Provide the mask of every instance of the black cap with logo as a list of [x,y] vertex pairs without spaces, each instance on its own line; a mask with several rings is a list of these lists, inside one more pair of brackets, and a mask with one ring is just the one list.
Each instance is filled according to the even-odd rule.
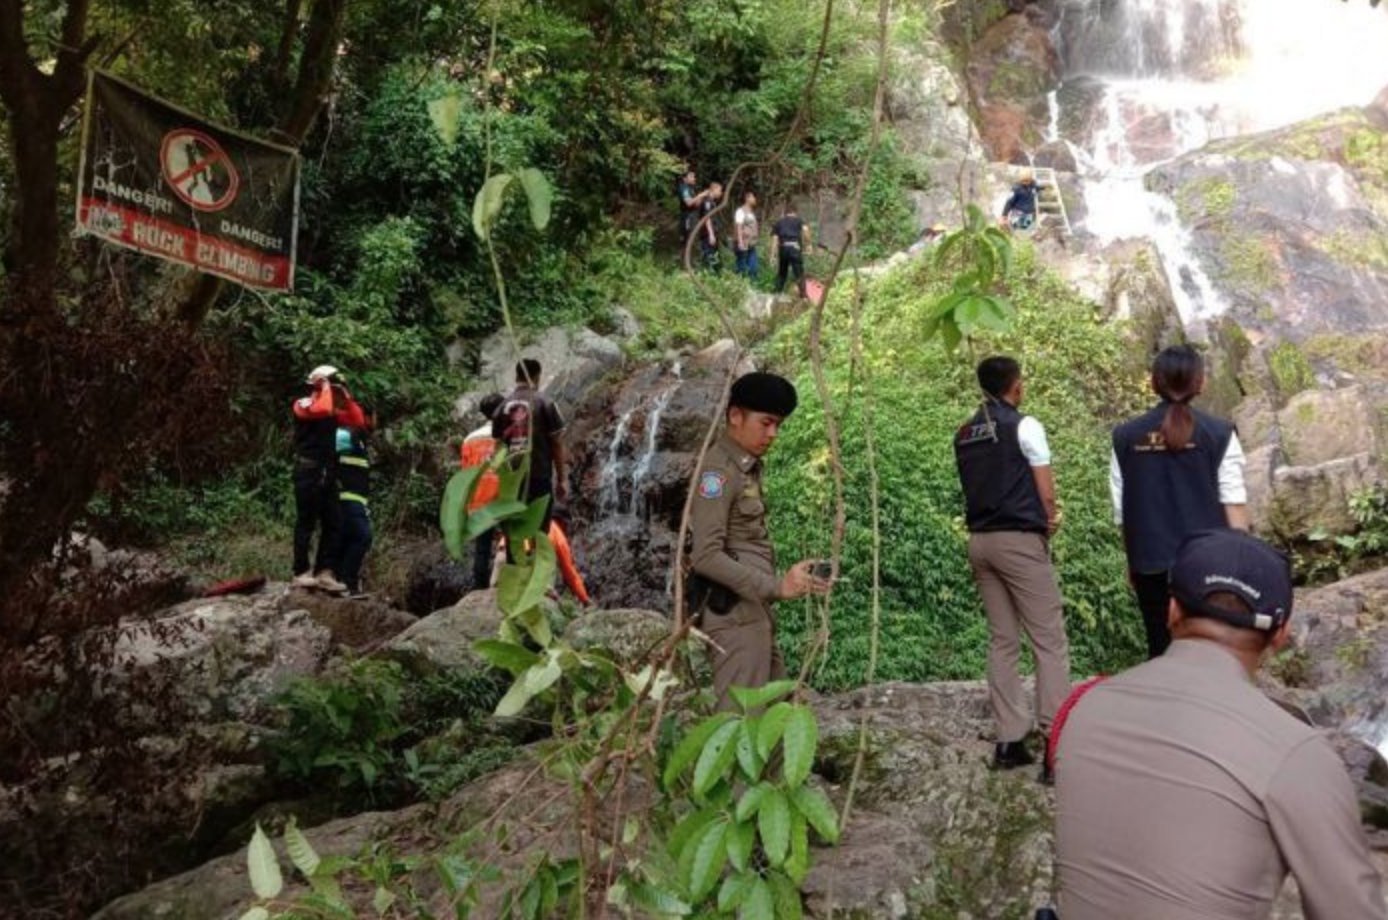
[[[1287,557],[1266,543],[1244,532],[1231,529],[1199,531],[1186,539],[1179,550],[1169,575],[1170,592],[1190,615],[1217,619],[1235,626],[1263,631],[1272,631],[1281,627],[1292,616],[1293,596],[1290,562]],[[1207,598],[1218,593],[1233,594],[1248,606],[1248,612],[1229,611],[1210,604]]]

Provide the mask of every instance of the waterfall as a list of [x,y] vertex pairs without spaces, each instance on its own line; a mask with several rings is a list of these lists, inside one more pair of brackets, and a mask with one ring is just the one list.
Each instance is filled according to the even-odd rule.
[[[1367,104],[1388,81],[1388,67],[1381,50],[1388,46],[1388,13],[1364,3],[1307,4],[1304,0],[1060,0],[1055,39],[1064,62],[1064,80],[1085,77],[1103,88],[1087,121],[1089,136],[1067,138],[1077,150],[1088,214],[1082,227],[1105,243],[1124,238],[1149,238],[1157,247],[1183,319],[1198,337],[1202,321],[1219,316],[1227,307],[1192,252],[1190,233],[1180,225],[1173,202],[1144,188],[1144,174],[1155,166],[1221,138],[1276,128],[1342,107]],[[1060,125],[1060,111],[1050,111],[1051,125]]]
[[[643,399],[618,417],[599,476],[598,514],[603,519],[630,514],[644,516],[646,512],[644,484],[659,446],[658,436],[661,417],[682,382],[682,364],[676,360],[669,373],[668,378],[655,393],[653,398]],[[645,408],[642,449],[633,461],[624,456],[634,419]]]

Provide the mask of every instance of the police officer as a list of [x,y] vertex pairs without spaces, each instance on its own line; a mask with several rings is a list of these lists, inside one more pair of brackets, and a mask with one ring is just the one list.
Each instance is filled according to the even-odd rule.
[[790,381],[770,373],[749,373],[733,382],[723,433],[712,446],[697,476],[691,514],[691,610],[715,645],[713,653],[714,687],[720,708],[730,708],[729,687],[758,687],[785,674],[776,640],[771,602],[829,592],[830,581],[812,574],[813,560],[800,561],[780,577],[776,573],[773,550],[766,523],[766,506],[762,482],[762,459],[776,439],[781,425],[797,406],[797,393]]
[[1171,640],[1167,626],[1168,570],[1179,546],[1191,532],[1225,526],[1248,530],[1244,473],[1245,459],[1234,425],[1192,408],[1190,404],[1205,388],[1204,359],[1192,347],[1184,345],[1165,348],[1152,363],[1151,386],[1162,402],[1150,411],[1119,426],[1113,431],[1110,480],[1115,519],[1122,528],[1129,567],[1129,580],[1136,594],[1146,633],[1149,658],[1162,654]]
[[1338,755],[1321,732],[1295,719],[1263,695],[1253,681],[1263,660],[1286,643],[1293,600],[1289,564],[1278,552],[1248,534],[1226,528],[1196,533],[1180,547],[1170,573],[1168,616],[1174,641],[1164,655],[1092,687],[1073,707],[1057,744],[1057,859],[1063,920],[1209,920],[1268,917],[1289,870],[1296,878],[1308,920],[1385,920],[1382,880],[1371,861],[1354,790]]
[[[956,434],[954,448],[966,505],[966,523],[970,532],[969,559],[989,622],[990,638],[987,672],[990,702],[998,733],[993,767],[1006,770],[1035,762],[1024,741],[1032,726],[1018,669],[1021,631],[1029,636],[1036,660],[1036,721],[1044,734],[1069,691],[1068,643],[1063,622],[1062,603],[1050,558],[1048,540],[1060,524],[1048,443],[1041,423],[1017,410],[1024,394],[1020,365],[1011,357],[993,356],[979,363],[977,377],[986,399],[980,409]],[[1048,769],[1043,769],[1042,781],[1049,781]]]

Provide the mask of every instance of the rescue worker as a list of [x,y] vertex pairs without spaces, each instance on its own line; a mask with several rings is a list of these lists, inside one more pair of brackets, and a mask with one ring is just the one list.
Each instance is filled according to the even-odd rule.
[[676,195],[680,211],[679,225],[681,244],[685,242],[696,226],[701,213],[700,208],[711,190],[697,191],[697,176],[695,170],[690,167],[676,183]]
[[[1012,769],[1036,762],[1025,741],[1032,728],[1032,716],[1027,710],[1019,668],[1021,633],[1028,635],[1036,659],[1035,720],[1042,734],[1048,732],[1055,714],[1069,693],[1069,661],[1062,602],[1050,557],[1049,540],[1060,524],[1050,450],[1041,422],[1018,411],[1025,389],[1018,361],[1006,356],[993,356],[979,363],[976,376],[985,396],[982,406],[954,437],[954,449],[966,507],[966,522],[969,532],[969,560],[987,616],[990,635],[987,674],[990,703],[997,733],[993,762],[994,769]],[[1050,782],[1049,768],[1043,767],[1041,781]]]
[[1005,226],[1023,230],[1029,229],[1034,224],[1037,207],[1037,188],[1032,170],[1026,168],[1021,174],[1018,183],[1013,186],[1011,194],[1003,206],[1002,221]]
[[577,568],[567,535],[567,531],[571,523],[571,518],[566,505],[558,505],[555,510],[548,532],[548,537],[555,550],[556,560],[560,573],[565,584],[583,607],[590,607],[592,603],[582,576]]
[[730,687],[759,687],[786,674],[776,639],[772,602],[829,592],[830,580],[814,575],[812,560],[800,561],[778,577],[766,521],[767,512],[762,483],[762,459],[776,439],[781,425],[798,405],[795,387],[783,377],[767,373],[749,373],[736,380],[731,388],[724,429],[697,473],[690,520],[690,610],[713,642],[713,680],[719,708],[731,709]]
[[[347,586],[337,579],[332,567],[338,551],[341,517],[337,491],[336,429],[340,426],[365,427],[366,419],[361,407],[354,401],[333,366],[321,365],[310,372],[305,382],[309,392],[293,402],[295,458],[294,484],[296,513],[293,555],[293,587],[318,588],[336,593],[346,592]],[[309,555],[315,532],[319,539],[312,568]]]
[[[460,469],[466,469],[482,466],[490,461],[494,455],[498,442],[493,435],[493,419],[505,399],[500,393],[490,393],[479,400],[478,409],[485,422],[465,437],[460,449]],[[484,589],[490,585],[494,552],[498,529],[493,527],[474,540],[474,559],[471,584],[474,589]],[[494,470],[483,472],[468,501],[467,511],[470,515],[496,499],[499,489],[499,477]]]
[[1152,366],[1151,387],[1162,400],[1155,408],[1117,427],[1113,432],[1110,477],[1115,520],[1122,528],[1131,583],[1143,618],[1149,658],[1162,654],[1170,641],[1166,612],[1168,571],[1182,540],[1194,531],[1219,527],[1249,528],[1244,477],[1245,457],[1233,424],[1192,408],[1189,404],[1203,391],[1205,380],[1203,359],[1191,346],[1169,346],[1158,355]]
[[337,572],[349,595],[361,597],[360,574],[363,562],[373,543],[373,532],[369,514],[370,476],[370,465],[364,428],[339,427],[336,432],[337,472],[340,508],[342,523]]
[[700,217],[703,221],[699,239],[702,262],[706,269],[715,273],[721,271],[720,251],[721,245],[721,228],[715,212],[722,204],[723,188],[721,183],[715,182],[703,193],[704,197],[699,209]]
[[1282,555],[1247,533],[1222,528],[1192,535],[1180,548],[1171,570],[1168,612],[1174,641],[1166,654],[1096,685],[1075,703],[1056,745],[1057,826],[1056,847],[1061,917],[1067,920],[1237,920],[1269,917],[1288,872],[1295,876],[1307,920],[1385,920],[1381,875],[1371,861],[1354,789],[1338,754],[1321,732],[1293,717],[1262,694],[1254,682],[1261,663],[1286,643],[1293,601],[1290,566]]

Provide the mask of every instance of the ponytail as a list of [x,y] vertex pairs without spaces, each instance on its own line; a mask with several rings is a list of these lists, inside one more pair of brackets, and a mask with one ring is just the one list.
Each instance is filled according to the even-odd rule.
[[1159,430],[1162,441],[1170,451],[1184,450],[1189,443],[1195,429],[1195,419],[1189,404],[1202,390],[1204,378],[1204,361],[1192,346],[1182,345],[1165,348],[1156,358],[1152,367],[1152,387],[1168,404]]

